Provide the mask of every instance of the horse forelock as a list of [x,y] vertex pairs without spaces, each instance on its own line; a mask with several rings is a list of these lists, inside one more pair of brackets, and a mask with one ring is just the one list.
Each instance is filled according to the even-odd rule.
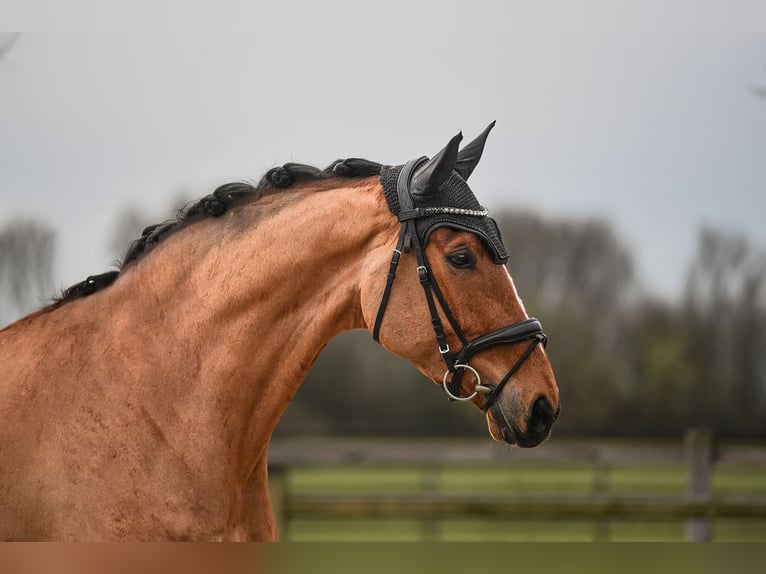
[[[92,276],[67,288],[54,298],[53,307],[77,299],[86,297],[107,287],[117,280],[121,272],[139,260],[169,236],[200,220],[220,217],[232,209],[245,204],[254,202],[265,196],[293,189],[301,182],[320,182],[338,178],[350,178],[367,177],[380,174],[382,164],[358,158],[336,160],[323,170],[309,165],[294,163],[288,163],[268,170],[256,185],[245,181],[228,183],[220,186],[208,195],[179,209],[174,218],[146,227],[139,238],[131,242],[122,260],[118,264],[118,269]],[[326,185],[318,185],[316,191],[327,189]]]

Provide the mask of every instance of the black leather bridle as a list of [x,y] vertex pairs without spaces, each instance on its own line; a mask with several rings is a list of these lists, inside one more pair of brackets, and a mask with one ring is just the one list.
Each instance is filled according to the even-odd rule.
[[[416,207],[410,189],[410,183],[415,170],[425,158],[418,158],[407,163],[400,173],[397,182],[397,191],[400,209],[397,215],[400,222],[400,234],[392,257],[385,287],[373,329],[373,338],[378,343],[381,326],[402,252],[413,251],[416,257],[419,280],[424,292],[440,354],[447,368],[444,376],[443,385],[451,400],[471,400],[479,392],[485,393],[486,397],[482,409],[485,413],[493,404],[507,383],[539,344],[546,345],[547,339],[540,322],[534,317],[512,324],[469,341],[460,328],[444,297],[432,272],[415,225],[416,220],[441,212],[480,217],[486,216],[486,211],[475,211],[449,207]],[[482,386],[478,373],[469,364],[470,359],[479,352],[493,346],[519,343],[530,340],[529,345],[498,384]],[[437,310],[437,302],[462,345],[462,349],[456,353],[452,352],[447,342],[442,323]],[[472,371],[477,378],[477,384],[473,393],[465,397],[460,396],[462,377],[466,369]],[[446,380],[452,372],[451,382]]]

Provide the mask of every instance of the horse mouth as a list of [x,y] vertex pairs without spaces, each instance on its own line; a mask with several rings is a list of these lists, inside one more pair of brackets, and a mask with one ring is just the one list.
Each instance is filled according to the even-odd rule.
[[550,433],[550,424],[542,426],[536,425],[533,432],[523,433],[506,417],[498,403],[494,403],[487,412],[487,418],[489,433],[495,441],[518,446],[522,448],[531,448],[537,446],[546,440]]

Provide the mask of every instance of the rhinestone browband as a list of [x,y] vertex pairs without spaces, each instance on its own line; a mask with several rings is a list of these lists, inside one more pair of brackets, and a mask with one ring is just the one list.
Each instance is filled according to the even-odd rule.
[[484,217],[488,215],[488,210],[484,209],[480,210],[474,210],[449,207],[426,207],[421,209],[424,215],[431,215],[443,213],[448,214],[462,215],[476,217]]

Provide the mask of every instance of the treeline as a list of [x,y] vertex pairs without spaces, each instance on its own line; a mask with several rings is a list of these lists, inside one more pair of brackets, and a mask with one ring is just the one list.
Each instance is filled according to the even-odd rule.
[[[549,337],[549,353],[560,386],[562,413],[553,430],[558,435],[677,436],[691,425],[712,427],[720,437],[766,439],[766,279],[766,255],[739,236],[705,228],[700,234],[696,255],[688,270],[685,291],[680,301],[673,304],[642,294],[629,251],[609,225],[600,221],[549,220],[531,213],[508,213],[497,218],[511,254],[510,268],[529,311],[541,319]],[[293,400],[278,430],[280,434],[319,433],[335,434],[480,435],[487,433],[482,415],[472,406],[447,402],[445,393],[407,364],[377,347],[366,332],[344,334],[329,345]]]

